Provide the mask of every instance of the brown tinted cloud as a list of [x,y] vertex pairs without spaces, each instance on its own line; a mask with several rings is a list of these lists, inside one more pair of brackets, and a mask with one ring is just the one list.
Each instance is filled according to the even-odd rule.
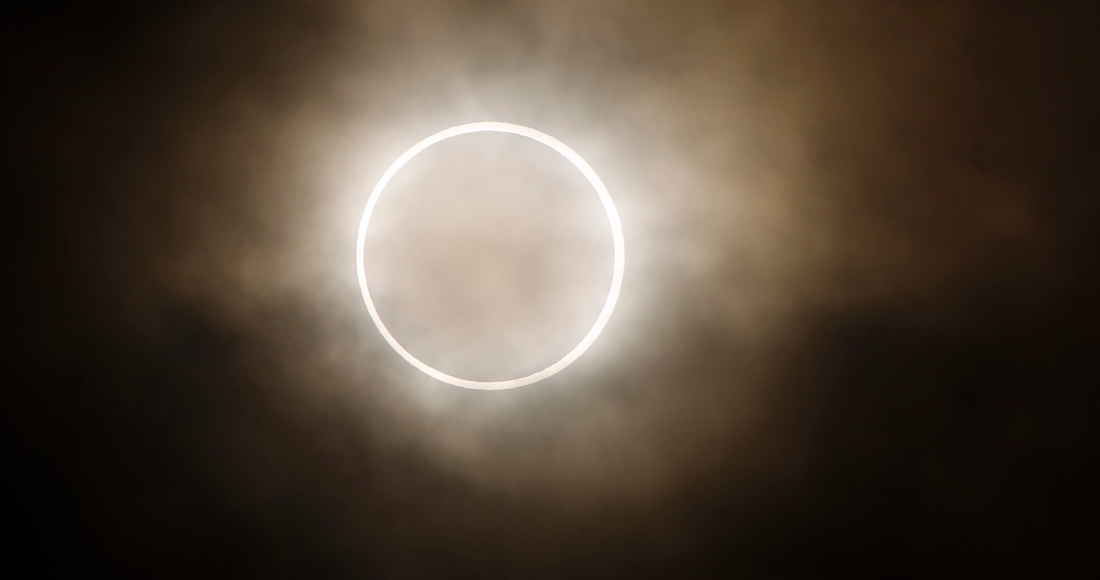
[[[1082,385],[1095,378],[1087,293],[1095,211],[1084,170],[1097,124],[1080,71],[1087,56],[1080,15],[1071,10],[961,2],[569,2],[297,2],[31,13],[43,33],[13,36],[29,57],[12,61],[31,87],[15,95],[15,128],[32,240],[49,225],[62,233],[35,251],[27,281],[14,287],[28,309],[27,367],[48,387],[21,396],[29,413],[12,428],[51,481],[64,481],[61,519],[83,522],[70,543],[124,572],[158,576],[169,571],[359,575],[396,577],[825,574],[856,569],[933,571],[962,556],[981,562],[1039,541],[1025,532],[1068,506],[1049,499],[1056,488],[1084,489],[1072,458],[1089,441]],[[419,139],[448,126],[482,119],[528,124],[564,140],[592,164],[614,195],[626,234],[627,267],[619,306],[599,341],[578,362],[544,383],[505,393],[460,390],[422,376],[388,348],[368,317],[355,278],[355,237],[365,198],[389,163]],[[499,379],[544,367],[584,335],[606,291],[610,255],[605,220],[582,179],[536,146],[485,139],[477,159],[468,145],[441,145],[405,169],[378,210],[369,249],[380,309],[396,335],[445,371]]]

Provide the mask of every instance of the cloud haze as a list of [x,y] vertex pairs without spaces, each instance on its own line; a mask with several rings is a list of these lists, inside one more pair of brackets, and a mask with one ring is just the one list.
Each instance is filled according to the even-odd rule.
[[[53,457],[42,477],[73,487],[58,493],[86,516],[75,541],[115,570],[143,575],[216,569],[272,574],[520,576],[698,575],[937,569],[955,554],[954,542],[996,532],[1016,509],[1023,529],[1054,509],[1028,495],[1074,479],[1071,452],[1091,440],[1077,384],[1094,375],[1094,310],[1076,306],[1096,279],[1087,265],[1097,205],[1088,194],[1083,145],[1096,128],[1092,102],[1067,62],[1086,53],[1075,12],[973,2],[390,1],[188,5],[28,12],[43,33],[11,36],[27,59],[8,58],[29,89],[11,95],[19,189],[31,216],[15,234],[31,240],[46,226],[62,232],[21,262],[30,272],[13,289],[29,309],[24,362],[43,387],[19,395],[29,414],[10,423],[30,458]],[[597,170],[615,198],[626,236],[627,266],[619,306],[600,339],[576,364],[539,385],[495,394],[462,390],[425,378],[392,351],[370,322],[355,277],[355,237],[364,202],[387,165],[416,141],[450,125],[498,119],[536,127],[568,143]],[[500,380],[546,366],[584,335],[603,301],[611,259],[605,218],[580,175],[536,144],[473,135],[439,145],[409,163],[380,204],[367,249],[380,310],[399,339],[447,372]]]

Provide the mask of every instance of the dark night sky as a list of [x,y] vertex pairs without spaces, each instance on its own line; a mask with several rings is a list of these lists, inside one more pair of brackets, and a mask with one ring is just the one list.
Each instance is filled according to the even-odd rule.
[[[298,2],[57,2],[8,13],[2,37],[4,156],[10,336],[2,424],[8,460],[5,522],[16,562],[35,576],[58,572],[134,577],[279,577],[496,578],[943,576],[967,572],[1060,576],[1096,567],[1093,504],[1098,370],[1100,208],[1096,20],[1085,2],[834,2],[558,0],[305,0]],[[355,280],[353,237],[370,187],[393,158],[417,140],[449,125],[487,119],[526,123],[564,139],[600,170],[622,213],[629,254],[621,303],[603,336],[578,363],[544,383],[505,393],[468,391],[430,381],[396,357],[370,323]],[[516,295],[461,275],[436,286],[518,308]],[[528,251],[517,279],[537,279],[545,255]],[[549,296],[584,291],[575,272]],[[467,323],[461,316],[438,323],[451,337]],[[482,257],[445,260],[481,273]],[[582,227],[564,212],[553,227]]]

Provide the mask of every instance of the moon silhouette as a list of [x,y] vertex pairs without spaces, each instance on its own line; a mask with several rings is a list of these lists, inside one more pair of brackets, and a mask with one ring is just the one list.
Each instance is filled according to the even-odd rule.
[[[596,172],[579,154],[558,139],[530,127],[504,122],[477,122],[452,127],[431,135],[411,147],[389,166],[375,186],[366,204],[358,231],[356,259],[358,279],[363,298],[374,324],[390,346],[410,364],[432,378],[459,387],[483,390],[500,390],[526,386],[543,380],[559,372],[577,360],[593,344],[608,322],[620,294],[625,266],[625,245],[621,222],[610,193]],[[476,381],[453,376],[424,363],[405,349],[395,338],[382,321],[370,294],[364,262],[364,247],[371,215],[386,186],[402,167],[424,150],[447,139],[479,132],[492,132],[512,134],[528,138],[552,149],[572,163],[585,177],[598,195],[606,212],[611,230],[614,249],[614,259],[611,285],[603,307],[592,327],[579,343],[563,357],[546,368],[522,377],[498,381]]]

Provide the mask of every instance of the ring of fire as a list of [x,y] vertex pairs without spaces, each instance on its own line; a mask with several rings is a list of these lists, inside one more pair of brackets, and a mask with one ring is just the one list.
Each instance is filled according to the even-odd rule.
[[[625,266],[624,239],[621,222],[610,194],[601,179],[588,163],[572,149],[557,139],[530,127],[502,122],[476,122],[448,128],[428,137],[413,146],[390,165],[374,188],[368,200],[359,226],[356,257],[358,279],[363,298],[373,322],[390,346],[415,368],[438,380],[455,386],[473,389],[496,390],[515,388],[532,384],[558,373],[576,360],[594,343],[611,316],[620,292]],[[450,138],[478,132],[492,132],[512,134],[528,138],[552,149],[572,163],[585,177],[597,193],[606,212],[612,233],[614,256],[612,280],[605,303],[595,323],[581,341],[562,358],[544,369],[523,377],[499,381],[478,381],[459,378],[440,371],[418,359],[404,348],[390,332],[380,318],[369,291],[364,263],[364,248],[370,218],[379,198],[387,185],[400,169],[418,154],[433,145]]]

